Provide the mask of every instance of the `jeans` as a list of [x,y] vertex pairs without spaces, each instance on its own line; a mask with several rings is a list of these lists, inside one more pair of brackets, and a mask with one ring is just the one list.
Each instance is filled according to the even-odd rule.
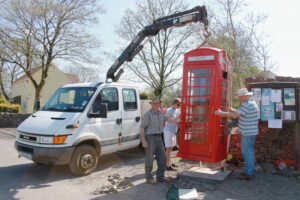
[[242,142],[241,147],[242,153],[245,163],[245,174],[249,175],[253,175],[255,172],[255,156],[254,147],[256,135],[247,136],[243,135],[242,136],[241,138]]
[[145,150],[145,167],[146,179],[152,179],[153,177],[151,173],[153,169],[154,154],[157,162],[158,169],[157,170],[157,178],[161,178],[164,177],[165,169],[166,158],[164,145],[163,142],[163,135],[159,136],[156,136],[146,135],[146,140],[148,144],[148,146]]

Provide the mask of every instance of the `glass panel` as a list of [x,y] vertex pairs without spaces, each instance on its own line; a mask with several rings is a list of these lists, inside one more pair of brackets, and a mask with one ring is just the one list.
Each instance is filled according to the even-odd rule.
[[191,87],[193,88],[189,88],[188,93],[189,94],[191,95],[189,96],[204,96],[208,95],[209,97],[210,93],[210,88],[202,87],[203,88],[195,87]]
[[54,111],[73,112],[82,112],[85,108],[94,93],[96,89],[97,88],[91,87],[67,87],[65,88],[59,88],[55,93],[48,101],[42,109],[42,110],[47,111]]
[[226,107],[227,105],[227,100],[226,99],[222,99],[222,106]]
[[192,119],[192,123],[195,124],[208,124],[208,121],[209,117],[207,116],[193,116]]
[[210,97],[191,97],[190,100],[190,104],[193,105],[209,105],[210,101]]
[[124,110],[136,110],[137,108],[137,104],[136,93],[134,89],[123,89],[123,96],[124,106]]
[[118,90],[115,88],[105,88],[103,89],[102,89],[100,94],[101,96],[101,103],[107,103],[108,107],[108,111],[118,110],[119,108],[118,94]]
[[191,81],[191,86],[210,86],[210,78],[192,78]]
[[211,70],[209,69],[192,69],[191,72],[191,76],[194,77],[202,77],[211,76]]
[[223,88],[227,88],[228,86],[228,81],[226,80],[222,80],[222,86]]
[[191,135],[191,139],[190,141],[191,143],[200,144],[208,144],[208,140],[207,136],[195,135]]
[[227,96],[227,90],[226,89],[222,89],[222,98],[226,98]]
[[195,107],[192,109],[192,113],[190,114],[197,115],[208,115],[209,113],[209,107],[203,106],[199,107]]

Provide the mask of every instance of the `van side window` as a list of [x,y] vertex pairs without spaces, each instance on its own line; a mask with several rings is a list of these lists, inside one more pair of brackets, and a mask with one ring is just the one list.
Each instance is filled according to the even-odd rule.
[[115,111],[119,109],[118,91],[117,88],[103,88],[100,93],[97,97],[97,101],[100,101],[102,103],[107,103],[108,107],[108,111]]
[[133,89],[123,89],[123,98],[124,106],[124,110],[136,110],[137,108],[137,104],[136,91]]

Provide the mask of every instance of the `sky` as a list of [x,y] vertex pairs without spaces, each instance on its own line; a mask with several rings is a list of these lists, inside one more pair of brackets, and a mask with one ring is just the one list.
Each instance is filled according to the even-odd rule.
[[[246,11],[252,11],[257,14],[264,14],[268,15],[266,22],[258,30],[268,36],[271,43],[269,48],[272,61],[276,63],[276,70],[274,71],[277,75],[282,76],[300,77],[300,67],[298,61],[298,52],[300,41],[300,26],[299,22],[300,16],[300,1],[294,0],[250,0],[252,1],[247,1],[249,5]],[[135,0],[102,0],[102,3],[107,12],[99,17],[100,20],[95,32],[99,38],[103,43],[103,50],[114,52],[119,48],[118,43],[119,38],[115,32],[115,26],[119,24],[126,9],[130,8],[135,9]],[[211,6],[209,0],[186,0],[189,1],[192,8],[198,5],[207,5]],[[112,63],[103,62],[103,64],[108,68]]]

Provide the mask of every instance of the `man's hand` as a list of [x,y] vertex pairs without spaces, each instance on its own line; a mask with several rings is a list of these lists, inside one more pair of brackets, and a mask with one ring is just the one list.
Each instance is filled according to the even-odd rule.
[[142,146],[145,148],[149,147],[148,146],[148,144],[146,140],[144,138],[142,141]]
[[215,111],[215,115],[223,115],[223,111],[220,109],[219,109]]

